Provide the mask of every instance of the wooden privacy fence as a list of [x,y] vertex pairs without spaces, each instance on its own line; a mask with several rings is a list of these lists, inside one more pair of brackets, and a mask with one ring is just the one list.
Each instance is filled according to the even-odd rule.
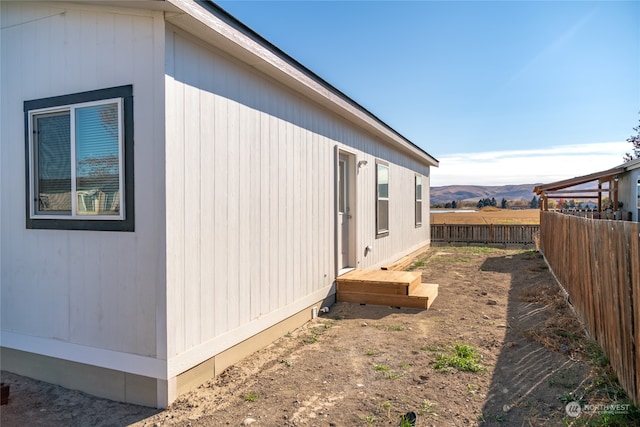
[[534,243],[534,238],[539,234],[539,225],[499,224],[431,224],[431,242],[464,243],[479,243],[518,244],[529,244]]
[[637,405],[640,389],[640,223],[623,221],[595,220],[549,212],[541,212],[540,247],[557,278],[567,291],[572,304],[591,335],[601,346],[608,356],[621,385]]

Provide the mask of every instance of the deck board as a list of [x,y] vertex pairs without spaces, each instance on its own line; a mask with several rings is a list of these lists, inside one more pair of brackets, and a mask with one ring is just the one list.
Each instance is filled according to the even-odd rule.
[[336,279],[338,301],[366,304],[384,305],[423,309],[428,309],[438,295],[438,285],[421,283],[422,276],[420,272],[414,272],[387,270],[352,270]]

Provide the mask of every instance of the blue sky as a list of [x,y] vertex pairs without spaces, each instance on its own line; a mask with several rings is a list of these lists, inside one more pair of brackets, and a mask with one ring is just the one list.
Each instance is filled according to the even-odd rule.
[[441,161],[440,168],[433,168],[431,185],[471,184],[492,185],[548,182],[603,170],[621,164],[624,153],[632,148],[626,141],[640,120],[640,1],[536,1],[240,1],[217,1],[221,7],[380,118],[384,122]]

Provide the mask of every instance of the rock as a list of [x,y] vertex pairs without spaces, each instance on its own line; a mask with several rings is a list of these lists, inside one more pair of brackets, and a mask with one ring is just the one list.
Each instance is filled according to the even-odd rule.
[[483,319],[488,320],[490,319],[488,315],[484,314],[483,317]]
[[241,425],[246,426],[250,425],[255,422],[256,422],[256,419],[250,418],[248,417],[243,420]]
[[487,301],[487,305],[496,305],[497,303],[497,301],[495,300],[490,299]]

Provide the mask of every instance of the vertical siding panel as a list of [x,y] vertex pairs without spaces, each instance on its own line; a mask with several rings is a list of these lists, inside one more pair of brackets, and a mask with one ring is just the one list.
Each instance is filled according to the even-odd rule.
[[[171,301],[170,308],[174,312],[173,321],[169,323],[175,342],[174,355],[182,352],[185,348],[184,326],[185,322],[184,301],[184,283],[185,273],[184,269],[185,253],[184,239],[185,231],[184,207],[186,203],[185,193],[184,166],[185,162],[184,143],[185,126],[184,85],[176,81],[171,98],[172,102],[167,104],[167,111],[172,106],[170,119],[174,132],[171,139],[167,138],[166,146],[167,156],[167,176],[166,180],[167,190],[167,249],[168,269],[172,274],[168,281],[171,297],[167,299]],[[174,59],[175,75],[184,75],[184,67],[183,46],[176,37],[175,42]]]
[[[303,231],[301,225],[301,211],[304,199],[301,193],[301,182],[303,178],[301,151],[301,129],[297,126],[290,126],[292,146],[292,162],[289,164],[291,173],[290,176],[293,189],[292,197],[293,219],[291,233],[293,252],[291,257],[293,272],[293,277],[290,283],[293,292],[291,301],[295,301],[301,297],[301,266],[303,259],[301,254],[302,248]],[[300,119],[300,111],[295,105],[294,111],[297,123]]]
[[210,58],[203,58],[199,68],[200,79],[207,91],[201,92],[200,103],[201,116],[200,131],[200,144],[201,157],[200,161],[201,177],[201,243],[200,265],[201,269],[201,295],[200,308],[202,328],[202,340],[212,339],[215,335],[214,322],[215,305],[215,270],[214,266],[216,237],[214,232],[215,224],[214,212],[215,208],[215,200],[214,189],[216,164],[214,152],[214,129],[215,99],[210,91],[213,84],[213,66]]
[[[261,295],[259,309],[259,314],[264,314],[270,312],[274,305],[272,305],[272,287],[274,283],[272,280],[270,236],[271,224],[271,218],[270,201],[271,195],[270,168],[270,122],[269,117],[266,113],[260,112],[260,138],[259,142],[260,152],[260,170],[259,181],[260,205],[255,209],[259,211],[260,245],[259,253],[260,271],[260,275],[258,285],[261,290]],[[263,102],[266,95],[262,91]]]
[[[249,280],[250,288],[250,309],[249,317],[251,320],[259,317],[261,313],[261,299],[263,298],[261,290],[261,268],[262,264],[261,255],[261,226],[260,209],[262,200],[261,189],[261,146],[260,142],[261,134],[261,115],[258,110],[251,109],[251,134],[248,146],[250,162],[248,172],[250,180],[249,186],[250,190],[246,197],[242,198],[248,215],[249,225],[249,234],[248,239],[250,247],[249,257],[248,261],[250,270],[250,276]],[[259,93],[259,88],[255,87],[254,92],[253,103],[257,102],[257,97]]]
[[[288,278],[287,271],[287,250],[288,240],[287,236],[288,220],[288,198],[287,175],[287,163],[288,163],[286,135],[286,123],[282,121],[278,121],[278,172],[277,185],[279,189],[279,197],[277,209],[278,225],[278,276],[278,307],[284,306],[287,302],[287,282]],[[279,98],[277,108],[282,109]]]
[[[255,129],[252,112],[244,105],[240,105],[237,126],[239,127],[237,169],[238,188],[237,192],[238,214],[238,280],[236,285],[238,289],[238,312],[239,324],[246,324],[251,318],[252,307],[251,302],[251,275],[252,264],[257,263],[258,259],[252,259],[254,242],[252,231],[250,208],[247,203],[255,197],[251,187],[251,179],[253,164],[252,158],[256,154],[251,152],[252,141],[255,137]],[[246,99],[252,90],[252,84],[238,84],[239,95]]]
[[[229,329],[229,321],[227,317],[227,310],[229,310],[229,288],[228,271],[230,266],[228,244],[230,237],[227,224],[229,199],[227,198],[228,180],[228,162],[229,164],[227,119],[228,109],[228,102],[220,96],[215,96],[214,128],[215,134],[213,142],[214,146],[215,168],[214,192],[215,202],[215,223],[214,227],[215,251],[214,261],[215,271],[214,281],[215,299],[214,317],[215,321],[215,335],[221,334]],[[218,64],[218,66],[214,72],[215,85],[217,89],[226,86],[226,70]]]
[[[240,315],[241,305],[239,287],[240,270],[243,266],[240,260],[240,253],[241,247],[239,242],[240,236],[239,208],[240,176],[240,159],[239,154],[240,136],[239,105],[234,102],[229,105],[227,120],[228,156],[228,173],[227,190],[228,206],[227,219],[229,238],[227,247],[229,256],[228,269],[228,314],[228,328],[232,329],[240,325]],[[239,85],[233,76],[229,76],[231,89],[236,93],[239,89]]]
[[200,343],[200,330],[201,320],[200,316],[201,286],[200,268],[201,244],[201,231],[200,227],[201,215],[201,171],[200,167],[201,155],[200,130],[202,114],[200,110],[200,92],[193,85],[198,83],[198,71],[200,64],[198,53],[186,45],[184,49],[184,73],[185,78],[184,93],[184,136],[182,140],[184,155],[184,204],[182,208],[182,212],[184,219],[184,277],[183,281],[184,293],[184,305],[185,321],[184,325],[185,345],[187,349]]
[[279,211],[282,195],[280,181],[281,172],[280,163],[281,152],[279,135],[280,123],[275,117],[269,116],[269,156],[270,160],[269,177],[269,190],[270,198],[269,202],[270,222],[270,248],[269,252],[270,266],[270,309],[273,310],[280,306],[282,292],[281,289],[282,284],[281,267],[281,250],[282,232],[281,226],[282,216]]

